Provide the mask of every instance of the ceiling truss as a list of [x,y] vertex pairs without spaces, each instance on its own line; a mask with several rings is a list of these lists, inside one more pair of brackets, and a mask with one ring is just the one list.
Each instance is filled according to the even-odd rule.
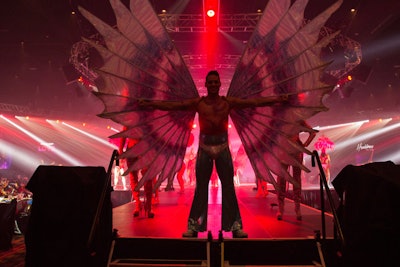
[[[339,79],[346,75],[360,63],[362,59],[361,45],[357,42],[345,36],[338,34],[327,47],[338,47],[342,48],[344,60],[344,65],[339,68],[327,71],[332,76]],[[171,14],[163,13],[158,16],[169,33],[200,33],[206,31],[203,14]],[[262,13],[251,13],[249,14],[221,14],[220,17],[218,30],[221,32],[233,33],[231,32],[253,32]],[[92,70],[88,63],[90,45],[83,41],[73,44],[71,51],[70,62],[88,81],[93,81],[97,78],[97,74]],[[205,55],[200,55],[188,53],[182,56],[190,69],[202,69],[208,66],[202,62],[206,62]],[[216,68],[221,69],[234,69],[241,55],[222,55],[217,58]],[[324,26],[319,37],[323,37],[333,33],[334,31]],[[102,42],[102,38],[98,33],[89,38],[97,42]]]

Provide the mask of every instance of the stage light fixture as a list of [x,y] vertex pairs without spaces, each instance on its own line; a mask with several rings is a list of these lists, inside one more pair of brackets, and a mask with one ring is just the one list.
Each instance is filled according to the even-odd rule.
[[216,27],[218,23],[219,17],[219,13],[218,15],[219,9],[219,0],[203,0],[203,8],[205,24],[208,27],[212,26]]
[[211,18],[212,17],[214,17],[216,13],[213,9],[209,9],[209,11],[208,9],[206,13],[207,15],[207,16]]

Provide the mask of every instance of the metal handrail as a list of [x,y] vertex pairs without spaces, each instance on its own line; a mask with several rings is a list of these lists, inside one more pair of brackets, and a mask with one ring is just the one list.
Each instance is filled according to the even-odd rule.
[[103,187],[103,191],[101,193],[95,216],[93,222],[87,243],[87,248],[90,249],[92,245],[93,240],[99,221],[101,213],[103,209],[103,207],[104,201],[108,192],[112,191],[111,180],[112,168],[114,164],[114,160],[119,167],[119,163],[118,158],[119,154],[117,150],[114,150],[112,154],[108,168],[106,175],[106,179]]
[[334,205],[333,198],[328,185],[325,173],[322,166],[319,156],[318,152],[314,150],[312,154],[312,166],[315,167],[315,159],[317,162],[320,174],[320,182],[321,204],[321,209],[322,231],[322,235],[323,239],[326,239],[326,231],[325,218],[324,213],[325,215],[324,194],[324,187],[331,208],[334,219],[334,221],[337,231],[337,233],[343,247],[345,245],[345,241],[341,225]]

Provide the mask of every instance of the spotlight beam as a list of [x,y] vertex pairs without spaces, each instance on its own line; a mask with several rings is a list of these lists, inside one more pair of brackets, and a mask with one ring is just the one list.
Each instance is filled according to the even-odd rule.
[[12,155],[13,161],[16,160],[17,163],[21,165],[30,170],[34,170],[37,166],[34,159],[38,156],[34,154],[30,151],[14,145],[5,141],[6,140],[0,140],[0,150],[6,152],[6,154]]
[[400,127],[400,123],[399,123],[389,126],[385,127],[368,133],[360,135],[354,138],[352,138],[348,140],[336,145],[336,149],[340,149],[345,148],[351,145],[357,144],[368,139],[396,129]]
[[336,128],[349,126],[352,125],[360,125],[360,126],[364,123],[366,123],[370,121],[368,120],[362,120],[364,121],[353,122],[340,124],[324,126],[323,127],[319,126],[314,127],[314,129],[321,131],[324,130],[332,129]]
[[87,136],[92,139],[109,147],[114,149],[116,148],[115,145],[112,144],[102,138],[98,137],[94,135],[84,131],[69,124],[64,122],[62,122],[62,124],[78,132],[83,134],[83,135]]
[[[82,165],[82,163],[78,160],[74,158],[66,153],[52,146],[48,146],[49,150],[53,152],[61,158],[63,159],[70,164],[75,165]],[[27,130],[10,120],[11,119],[6,118],[2,115],[0,115],[0,117],[31,138],[40,144],[45,143],[49,143],[35,135],[31,132]]]

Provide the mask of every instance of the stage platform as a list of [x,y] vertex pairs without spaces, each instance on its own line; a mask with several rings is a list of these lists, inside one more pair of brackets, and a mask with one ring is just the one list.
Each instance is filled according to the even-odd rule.
[[[113,227],[116,231],[117,236],[112,246],[109,267],[126,266],[211,266],[215,267],[230,266],[318,266],[325,261],[327,266],[336,266],[336,255],[337,244],[334,238],[333,215],[327,212],[323,215],[319,209],[301,204],[302,217],[301,221],[296,220],[296,215],[294,211],[294,202],[288,197],[285,201],[285,212],[282,221],[277,220],[276,215],[278,209],[276,194],[269,192],[266,197],[257,197],[257,192],[254,188],[255,184],[242,184],[236,187],[236,192],[243,222],[244,229],[248,234],[248,238],[242,239],[232,238],[231,232],[221,232],[221,187],[209,187],[208,228],[206,232],[199,233],[198,238],[182,238],[182,234],[187,228],[187,222],[195,187],[186,187],[184,192],[179,192],[179,186],[175,186],[175,191],[159,191],[159,204],[154,205],[155,218],[147,218],[143,211],[137,218],[132,216],[135,204],[131,202],[113,207]],[[315,197],[317,189],[310,189]],[[125,199],[128,197],[126,191],[123,195]]]
[[[320,210],[310,206],[301,204],[302,217],[302,221],[296,220],[293,201],[290,199],[285,199],[285,213],[281,222],[276,219],[277,205],[276,195],[271,192],[265,197],[260,198],[256,197],[257,191],[254,190],[254,184],[243,184],[236,187],[236,191],[243,222],[244,229],[249,235],[249,239],[314,238],[317,231],[323,233],[322,215]],[[113,228],[117,230],[118,236],[122,238],[144,237],[157,238],[181,238],[183,233],[186,229],[189,212],[191,205],[194,192],[194,187],[185,188],[184,192],[179,192],[179,187],[175,187],[175,191],[159,191],[159,203],[153,206],[153,210],[155,214],[155,218],[147,218],[143,212],[137,217],[132,216],[135,203],[131,202],[113,207]],[[221,220],[221,192],[220,187],[210,187],[209,192],[208,229],[211,233],[213,238],[217,239],[220,232]],[[333,216],[329,213],[324,213],[325,225],[326,238],[333,238]],[[223,237],[229,239],[233,238],[230,232],[223,232]],[[199,233],[199,238],[207,238],[207,232]],[[130,191],[125,191],[124,198],[129,198]]]

